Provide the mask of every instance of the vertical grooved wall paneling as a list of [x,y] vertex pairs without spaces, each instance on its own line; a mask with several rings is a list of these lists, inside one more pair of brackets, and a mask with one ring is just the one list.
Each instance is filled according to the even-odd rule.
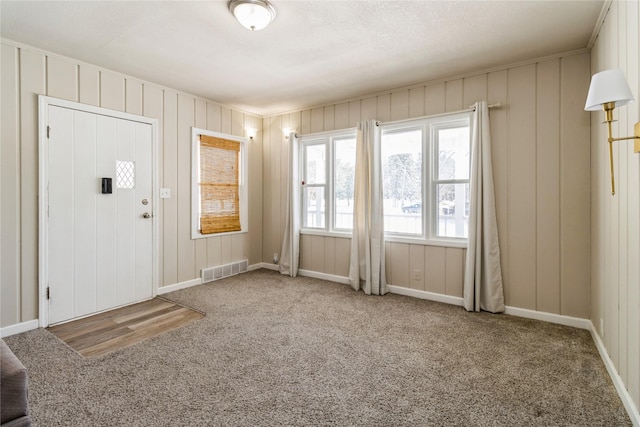
[[334,129],[336,130],[349,128],[349,104],[347,103],[334,104]]
[[[376,119],[382,122],[463,110],[477,101],[485,100],[490,104],[501,103],[501,107],[490,111],[493,171],[495,184],[496,205],[506,303],[510,306],[586,318],[590,311],[588,262],[590,252],[589,245],[590,199],[589,195],[590,159],[583,142],[589,138],[589,116],[582,111],[589,80],[589,53],[581,52],[504,69],[441,82],[427,83],[313,109],[264,118],[265,128],[299,115],[301,123],[296,129],[303,134],[327,129],[327,116],[333,115],[332,128],[338,130],[354,126],[358,120]],[[458,297],[462,296],[465,249],[388,242],[385,246],[387,278],[389,284]],[[323,273],[347,276],[350,239],[301,235],[301,268]],[[281,230],[284,216],[277,217],[280,199],[266,196],[286,189],[285,174],[273,171],[265,181],[264,203],[265,239],[270,230]],[[265,144],[265,169],[286,168],[287,153]],[[272,251],[264,251],[263,262],[271,262]],[[280,241],[281,234],[270,239]]]
[[[279,182],[284,182],[285,186],[281,187],[278,193],[279,209],[279,217],[284,219],[288,210],[287,203],[287,185],[288,181],[289,145],[291,141],[285,137],[282,129],[286,127],[286,123],[291,121],[290,114],[287,121],[285,117],[279,122],[275,129],[276,136],[278,145],[280,150],[276,160],[276,166],[279,173]],[[278,221],[274,236],[274,248],[273,253],[278,253],[278,259],[280,256],[281,248],[283,240],[285,221]],[[271,254],[272,259],[274,254]]]
[[[100,106],[100,70],[96,67],[84,64],[80,64],[78,73],[79,77],[79,102],[85,104],[96,106]],[[34,92],[38,94],[43,92]]]
[[177,155],[178,151],[177,140],[177,112],[178,108],[177,101],[178,93],[165,88],[164,92],[163,147],[163,178],[162,187],[171,189],[173,193],[170,198],[162,200],[163,210],[162,222],[164,245],[163,257],[164,281],[163,285],[170,285],[178,282],[178,254],[177,227],[178,206],[177,197]]
[[[47,95],[53,97],[73,101],[78,101],[77,93],[78,87],[78,66],[69,60],[57,57],[47,56]],[[24,51],[27,49],[21,48],[20,51]]]
[[536,125],[536,170],[538,186],[536,197],[537,218],[536,245],[537,268],[536,273],[536,297],[537,307],[542,311],[560,314],[560,260],[562,256],[560,249],[560,241],[555,238],[560,232],[560,120],[560,60],[553,60],[538,64],[537,73],[537,85],[536,112],[538,119]]
[[[277,118],[271,122],[271,146],[272,150],[270,154],[269,160],[271,168],[271,174],[270,181],[280,183],[284,174],[286,173],[286,166],[281,171],[281,164],[287,165],[287,154],[282,148],[284,139],[282,131],[282,118]],[[271,190],[271,217],[278,220],[272,224],[271,233],[271,238],[269,250],[266,255],[272,262],[274,253],[280,253],[282,241],[280,230],[284,228],[284,213],[282,210],[282,193],[286,191],[286,178],[283,186],[275,186]]]
[[119,111],[125,111],[125,79],[123,76],[107,71],[102,71],[100,74],[100,79],[101,107]]
[[377,119],[377,97],[370,97],[362,100],[361,106],[362,104],[361,120],[366,120]]
[[[246,233],[240,233],[231,235],[232,246],[231,247],[231,261],[235,260],[248,258],[248,243],[249,245],[248,236]],[[246,135],[245,128],[245,115],[232,109],[231,120],[232,118],[232,128],[231,135],[242,137]],[[248,140],[248,144],[250,144],[251,140]],[[247,145],[247,154],[249,148]]]
[[361,120],[360,114],[361,108],[361,104],[360,100],[356,100],[358,101],[353,101],[349,102],[349,127],[356,127],[358,122]]
[[[20,232],[21,251],[20,255],[21,263],[21,274],[20,281],[26,283],[38,283],[38,244],[37,238],[39,205],[37,197],[38,181],[38,174],[29,172],[38,170],[39,161],[38,134],[38,101],[37,94],[46,92],[46,60],[43,54],[22,50],[20,57],[20,114],[21,120],[20,124],[21,152],[20,194],[31,194],[30,197],[21,197],[20,213],[21,221]],[[37,287],[21,287],[22,308],[21,318],[38,318],[37,293]]]
[[[567,214],[567,223],[562,222],[562,233],[572,233],[571,239],[562,249],[563,253],[569,253],[580,245],[591,244],[591,290],[584,298],[590,298],[590,318],[606,349],[637,410],[640,406],[640,269],[638,261],[640,255],[640,154],[633,152],[633,141],[614,142],[616,194],[611,195],[607,135],[603,112],[591,112],[591,181],[587,184],[571,169],[562,175],[563,185],[563,211],[575,213],[575,194],[567,194],[570,186],[589,185],[591,192],[590,242],[585,235],[577,235],[578,228],[573,228]],[[640,94],[640,36],[638,26],[640,19],[640,2],[635,0],[627,2],[612,2],[592,50],[590,66],[592,74],[611,68],[621,68],[636,99]],[[634,124],[640,120],[638,101],[614,110],[613,137],[632,136]],[[589,271],[573,271],[579,260],[574,256],[563,260],[563,268],[568,270],[565,277],[574,284],[585,278]],[[561,155],[582,158],[585,154],[577,152],[579,144],[578,138],[573,138]],[[563,133],[575,132],[570,121],[577,119],[567,110],[568,119],[563,121]],[[576,301],[563,294],[562,307],[576,311]],[[568,74],[562,78],[563,85],[578,85]],[[571,66],[589,66],[578,59],[573,59]]]
[[442,267],[445,266],[446,260],[445,256],[446,248],[439,246],[425,246],[424,255],[424,263],[425,291],[441,294],[446,294],[446,269]]
[[249,158],[247,163],[248,167],[248,186],[255,190],[249,192],[249,200],[248,211],[250,214],[248,219],[249,233],[246,237],[245,248],[246,255],[252,264],[262,261],[262,240],[263,226],[262,215],[263,193],[262,188],[263,184],[262,173],[263,168],[262,153],[262,140],[263,136],[262,125],[262,118],[252,115],[245,115],[246,126],[257,130],[255,138],[249,141],[248,154]]
[[[626,320],[628,316],[628,307],[627,303],[629,286],[628,279],[628,249],[629,237],[626,231],[628,227],[629,214],[629,173],[627,160],[631,150],[626,150],[627,143],[617,144],[618,154],[615,159],[617,172],[617,191],[620,196],[618,207],[618,220],[619,224],[618,259],[619,280],[618,307],[617,313],[618,321],[618,361],[617,365],[618,371],[623,381],[627,381],[628,371],[627,347],[628,343],[627,331],[628,327]],[[619,10],[617,15],[618,21],[616,26],[618,34],[618,68],[627,69],[627,58],[626,54],[627,42],[626,33],[627,17],[627,2],[619,2],[617,6]],[[617,115],[618,135],[623,136],[632,134],[625,129],[631,129],[628,124],[633,125],[625,111],[620,110]]]
[[323,110],[324,115],[323,120],[324,127],[323,131],[330,131],[335,129],[334,126],[335,115],[334,112],[335,109],[333,105],[329,105],[331,106],[326,106]]
[[425,87],[418,87],[416,88],[411,88],[409,91],[409,117],[413,118],[420,117],[424,115],[425,91]]
[[[160,87],[149,84],[144,85],[143,98],[143,110],[144,116],[156,119],[158,120],[158,143],[156,147],[158,159],[163,159],[163,127],[164,123],[163,112],[163,91]],[[163,264],[164,254],[164,232],[158,232],[158,263]],[[157,217],[157,221],[159,221],[159,228],[161,231],[164,217],[164,206],[163,199],[159,199],[157,203],[159,211],[154,213]],[[160,188],[164,187],[164,169],[160,163],[158,170],[158,184]],[[164,284],[164,268],[159,268],[157,280],[160,285]],[[159,197],[157,193],[153,197]],[[82,99],[82,89],[80,95]],[[83,69],[81,66],[81,75]]]
[[[38,314],[38,95],[43,94],[53,97],[145,116],[158,119],[158,186],[171,189],[171,198],[159,200],[156,218],[159,223],[158,286],[164,286],[199,278],[199,268],[248,258],[250,264],[260,263],[263,257],[262,236],[262,118],[224,107],[219,104],[126,76],[89,64],[79,63],[75,60],[2,41],[0,79],[2,94],[0,181],[2,199],[0,203],[1,258],[2,262],[0,281],[0,328],[36,319]],[[226,238],[224,246],[219,236],[193,241],[190,236],[191,125],[244,137],[244,127],[249,122],[259,132],[249,149],[249,196],[251,208],[249,212],[249,233]]]
[[410,278],[409,287],[415,289],[423,291],[425,290],[424,278],[423,269],[424,271],[425,251],[425,246],[421,245],[409,245],[409,276]]
[[0,156],[1,165],[0,172],[0,222],[0,254],[2,261],[0,276],[1,284],[0,295],[3,306],[0,315],[0,321],[2,325],[8,325],[20,322],[22,310],[20,280],[21,280],[20,269],[21,244],[20,239],[20,180],[21,176],[20,161],[20,124],[19,63],[19,50],[15,47],[2,44],[1,49],[0,76],[1,104],[2,114]]
[[336,249],[334,254],[335,258],[335,275],[347,277],[349,273],[350,261],[350,253],[351,239],[345,238],[335,238],[335,247]]
[[324,252],[323,256],[324,262],[323,268],[327,274],[335,275],[335,267],[336,259],[335,261],[336,241],[338,239],[331,237],[325,237],[323,244],[324,248]]
[[536,228],[536,164],[535,160],[536,140],[536,66],[532,64],[511,69],[508,74],[509,112],[508,141],[509,146],[508,163],[508,214],[509,220],[508,231],[510,259],[509,290],[509,305],[536,310],[536,252],[535,248]]
[[125,79],[125,110],[126,112],[139,115],[143,115],[143,86],[142,82],[132,79]]
[[584,100],[578,97],[572,99],[571,94],[578,93],[590,84],[590,75],[581,71],[589,68],[589,58],[585,56],[574,56],[561,59],[561,71],[560,154],[562,166],[560,170],[560,205],[561,221],[560,225],[561,279],[561,313],[574,317],[589,318],[590,293],[589,288],[585,289],[584,284],[590,281],[589,269],[583,267],[590,256],[590,235],[583,230],[590,228],[590,175],[583,172],[590,167],[590,153],[585,148],[585,141],[589,141],[590,115],[584,110]]
[[263,221],[262,262],[273,262],[270,253],[271,249],[271,237],[275,219],[272,214],[273,200],[271,196],[275,184],[272,180],[271,173],[272,165],[270,157],[273,153],[271,141],[272,137],[271,129],[273,125],[273,118],[268,118],[263,120],[263,124],[262,155],[264,159],[262,173],[262,179],[263,183],[262,188],[263,195],[262,214]]
[[428,116],[429,115],[439,114],[445,112],[445,83],[439,83],[437,84],[428,85],[424,87],[425,95],[425,101],[424,114]]
[[459,79],[455,80],[447,81],[445,85],[445,110],[448,112],[455,112],[467,107],[462,105],[463,97],[463,79]]

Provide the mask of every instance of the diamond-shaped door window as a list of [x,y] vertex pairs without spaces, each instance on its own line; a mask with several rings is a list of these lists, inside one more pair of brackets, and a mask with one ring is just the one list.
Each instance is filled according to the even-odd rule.
[[133,189],[135,185],[135,163],[130,161],[116,161],[116,187],[119,189]]

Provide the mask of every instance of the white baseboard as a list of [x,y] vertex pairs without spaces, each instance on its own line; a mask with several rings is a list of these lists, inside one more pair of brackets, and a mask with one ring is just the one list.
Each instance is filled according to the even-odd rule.
[[186,288],[194,286],[201,285],[202,281],[201,277],[196,279],[194,279],[170,285],[165,286],[158,288],[157,294],[160,295]]
[[262,269],[262,268],[275,271],[279,271],[279,265],[277,264],[267,263],[264,262],[255,264],[249,266],[248,270],[251,271],[255,270]]
[[510,315],[553,323],[583,329],[590,330],[591,326],[591,323],[589,319],[585,319],[551,313],[532,310],[509,306],[505,306],[505,314]]
[[607,352],[606,348],[593,323],[589,320],[589,329],[602,360],[609,374],[621,400],[634,426],[640,427],[640,414],[622,379],[619,375],[612,360],[610,358]]
[[391,285],[386,285],[390,293],[407,296],[428,300],[445,303],[453,305],[462,306],[463,304],[463,299],[459,297],[452,296],[430,292],[412,289],[399,286]]
[[301,269],[298,270],[298,275],[308,277],[320,279],[343,284],[349,284],[349,280],[348,277],[341,276],[324,273]]
[[[505,314],[538,320],[589,330],[603,362],[618,394],[634,426],[640,427],[640,414],[614,364],[610,358],[603,342],[591,320],[508,306],[505,309]],[[392,285],[387,285],[390,293],[462,306],[463,298],[406,288]],[[32,320],[0,328],[0,337],[6,337],[36,329],[40,326],[38,319]],[[321,279],[344,284],[349,284],[348,277],[340,276],[300,269],[298,273],[303,276]],[[200,279],[191,280],[163,287],[158,289],[158,295],[202,284]],[[268,263],[258,263],[248,267],[249,272],[262,268],[278,271],[279,265]]]
[[39,322],[37,318],[33,320],[27,321],[1,328],[0,329],[0,337],[4,338],[10,336],[36,329],[39,327]]
[[[157,294],[160,295],[186,288],[203,284],[201,278],[194,279],[178,283],[171,285],[164,286],[158,289]],[[247,266],[247,271],[251,271],[260,269],[265,268],[274,270],[278,270],[278,265],[276,265],[265,263],[259,263],[251,265]]]

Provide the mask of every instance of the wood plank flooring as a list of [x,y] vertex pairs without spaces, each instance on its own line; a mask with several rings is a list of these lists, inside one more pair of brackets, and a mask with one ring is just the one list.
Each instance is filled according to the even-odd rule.
[[150,300],[59,325],[47,329],[72,348],[85,357],[99,356],[120,349],[180,327],[204,317],[203,314],[157,297]]

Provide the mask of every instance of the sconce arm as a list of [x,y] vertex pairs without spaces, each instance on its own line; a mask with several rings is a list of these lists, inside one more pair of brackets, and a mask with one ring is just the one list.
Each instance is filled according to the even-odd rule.
[[628,136],[630,137],[625,137],[611,138],[610,141],[612,142],[624,140],[640,139],[640,136]]
[[612,136],[611,119],[610,121],[611,116],[609,115],[612,109],[605,109],[607,116],[608,139],[609,147],[609,158],[611,177],[611,194],[614,195],[615,193],[614,167],[613,158],[613,142],[617,141],[628,140],[635,140],[634,147],[634,153],[640,153],[640,122],[637,122],[634,126],[634,136],[613,138]]
[[609,126],[609,136],[608,140],[611,144],[611,142],[626,140],[635,140],[634,147],[634,153],[640,153],[640,122],[637,122],[634,126],[634,134],[633,136],[613,138],[611,134],[610,125]]

